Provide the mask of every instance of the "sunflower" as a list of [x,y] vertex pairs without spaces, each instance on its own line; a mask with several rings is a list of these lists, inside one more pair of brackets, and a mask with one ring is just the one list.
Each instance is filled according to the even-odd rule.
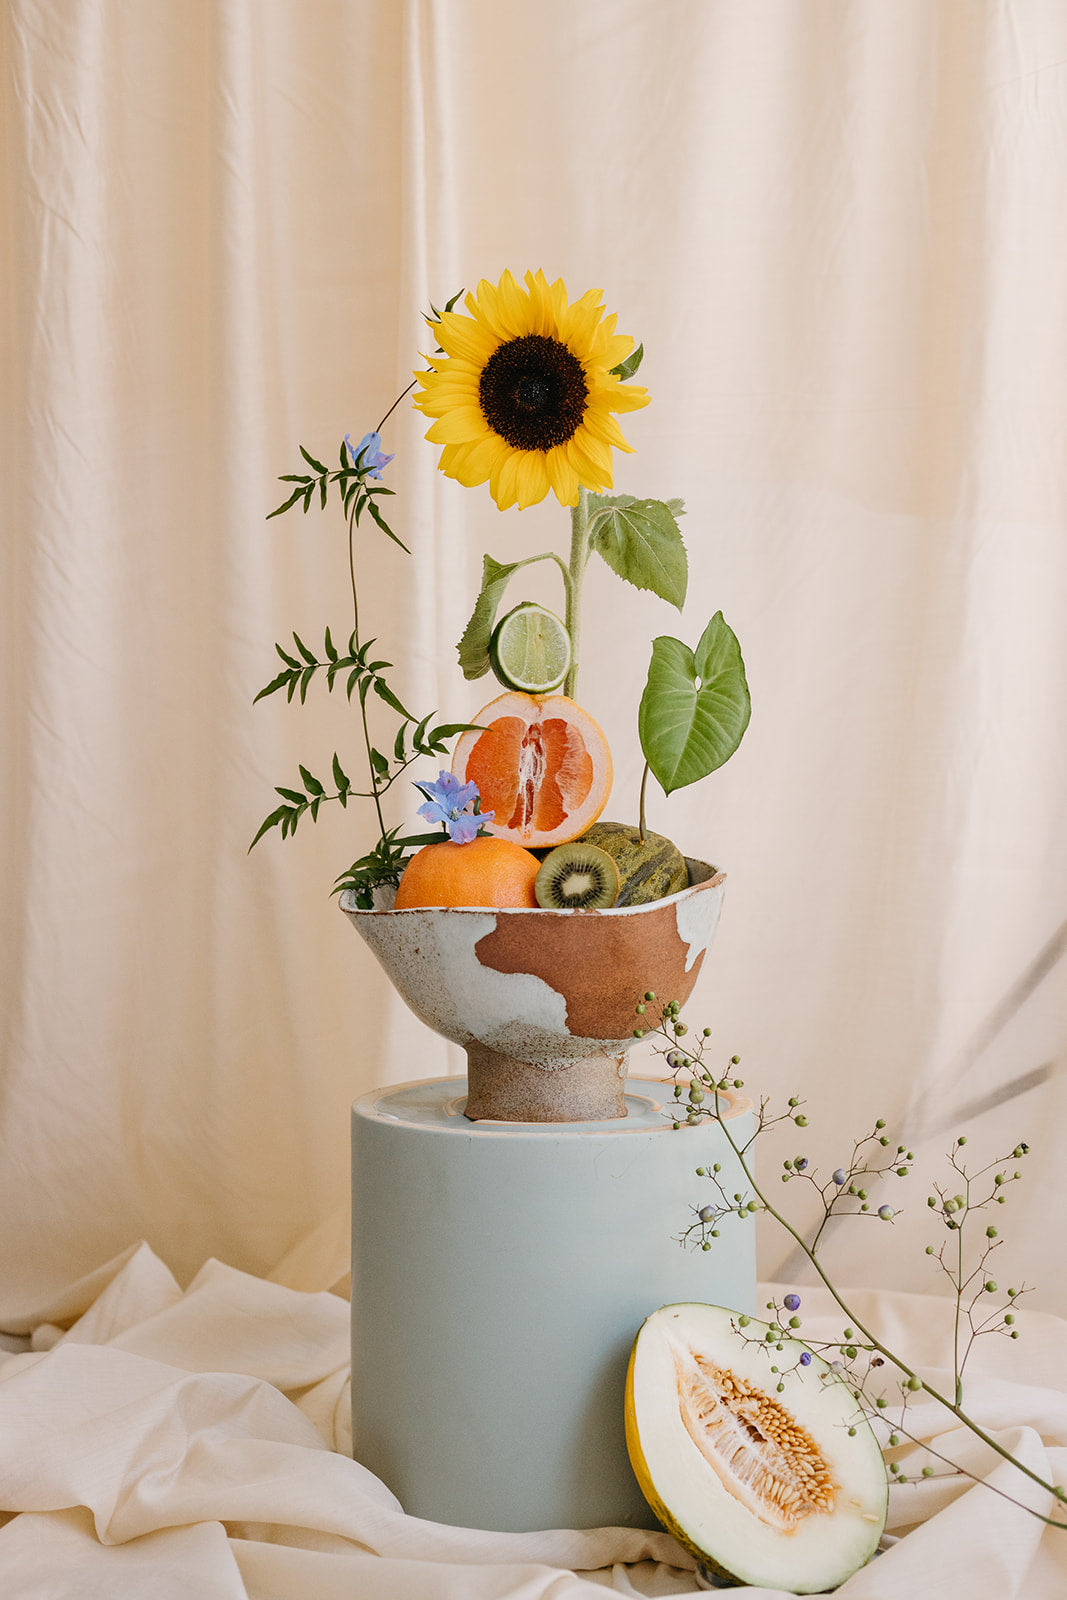
[[425,437],[443,447],[438,465],[444,473],[470,488],[488,480],[491,494],[500,509],[536,504],[552,489],[561,505],[577,505],[580,487],[598,491],[612,486],[612,448],[630,451],[613,413],[637,409],[649,403],[645,388],[626,384],[611,370],[631,353],[633,338],[615,333],[616,315],[603,316],[602,291],[593,288],[571,305],[561,278],[550,286],[541,270],[525,274],[525,291],[506,270],[496,288],[484,279],[465,301],[469,316],[447,311],[432,326],[444,354],[428,357],[432,370],[415,374],[422,386],[413,403],[434,421]]

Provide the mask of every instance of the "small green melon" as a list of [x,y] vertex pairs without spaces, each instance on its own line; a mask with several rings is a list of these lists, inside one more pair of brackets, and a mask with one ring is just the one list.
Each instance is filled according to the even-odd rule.
[[796,1594],[822,1593],[838,1586],[875,1554],[884,1526],[888,1503],[888,1476],[879,1445],[846,1382],[796,1339],[766,1340],[769,1325],[752,1318],[742,1334],[733,1311],[704,1304],[667,1305],[645,1320],[634,1343],[626,1383],[626,1436],[631,1462],[640,1487],[657,1517],[719,1581]]
[[594,846],[612,856],[619,870],[621,888],[615,904],[619,907],[649,903],[688,887],[688,871],[684,857],[671,840],[647,830],[643,842],[638,827],[600,819],[581,836],[583,842]]

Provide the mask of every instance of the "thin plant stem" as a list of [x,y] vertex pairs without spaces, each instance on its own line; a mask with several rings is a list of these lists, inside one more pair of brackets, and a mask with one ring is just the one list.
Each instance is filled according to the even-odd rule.
[[382,428],[385,422],[396,408],[411,390],[415,388],[418,380],[414,379],[402,392],[392,404],[377,425],[375,432],[380,434]]
[[642,775],[639,797],[639,839],[643,844],[646,839],[645,810],[645,800],[647,780],[650,772],[650,765],[646,759]]
[[[349,568],[353,609],[353,637],[356,654],[360,649],[358,600],[354,558],[354,539],[355,517],[360,504],[360,498],[357,492],[348,521],[348,544]],[[366,697],[362,692],[359,697],[363,735],[373,796],[381,837],[385,838],[386,830],[382,809],[377,776],[371,754],[372,748],[366,711]]]

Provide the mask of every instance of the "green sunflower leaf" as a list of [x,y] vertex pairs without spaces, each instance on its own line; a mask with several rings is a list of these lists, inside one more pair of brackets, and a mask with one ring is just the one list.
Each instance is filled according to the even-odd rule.
[[640,589],[650,590],[681,610],[685,602],[688,574],[686,551],[677,520],[684,510],[683,501],[638,500],[629,494],[609,497],[591,494],[589,498],[590,516],[590,547],[598,552],[616,574]]
[[483,568],[481,589],[472,614],[457,648],[460,666],[466,679],[473,680],[482,676],[490,669],[489,644],[494,629],[501,600],[510,579],[521,567],[543,559],[554,559],[550,551],[509,564],[500,564],[487,554],[483,555]]
[[621,380],[626,381],[634,375],[640,366],[643,358],[643,344],[639,344],[625,360],[610,370],[612,374],[618,376]]
[[709,622],[694,652],[676,638],[662,636],[655,639],[648,677],[637,714],[640,745],[650,768],[666,794],[704,778],[727,761],[737,748],[749,722],[750,699],[739,642],[719,611]]

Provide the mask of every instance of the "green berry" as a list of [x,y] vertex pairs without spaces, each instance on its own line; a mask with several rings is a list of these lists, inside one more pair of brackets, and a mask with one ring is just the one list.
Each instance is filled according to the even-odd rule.
[[801,1128],[808,1126],[808,1121],[807,1117],[801,1114],[796,1116],[793,1118],[795,1125]]

